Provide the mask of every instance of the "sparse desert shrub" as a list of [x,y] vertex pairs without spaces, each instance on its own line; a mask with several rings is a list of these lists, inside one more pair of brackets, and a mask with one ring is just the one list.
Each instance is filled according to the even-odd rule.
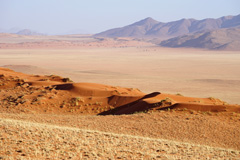
[[212,97],[207,98],[211,100],[216,100],[216,98]]
[[97,105],[101,106],[102,104],[102,102],[95,102],[95,105]]
[[172,105],[173,101],[171,98],[167,97],[166,98],[161,100],[160,103],[161,104],[168,105]]
[[65,82],[74,82],[69,78],[63,78],[62,81]]
[[178,93],[175,95],[180,96],[184,96],[182,94]]
[[79,97],[74,97],[76,98],[72,98],[70,102],[71,102],[72,105],[78,106],[79,104],[79,102],[84,102],[84,99],[83,99]]

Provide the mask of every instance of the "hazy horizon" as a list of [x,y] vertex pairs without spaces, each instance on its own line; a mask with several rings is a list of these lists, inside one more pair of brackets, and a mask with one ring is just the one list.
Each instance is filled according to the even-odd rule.
[[98,1],[94,0],[86,1],[68,0],[70,1],[58,0],[53,0],[49,1],[45,0],[39,1],[21,0],[23,1],[13,0],[9,1],[5,0],[0,0],[0,24],[1,22],[0,30],[11,30],[30,29],[41,33],[50,34],[82,33],[83,34],[89,33],[91,34],[101,32],[112,28],[121,27],[135,22],[145,18],[150,17],[161,22],[166,22],[178,20],[184,18],[192,18],[200,20],[207,18],[217,18],[230,15],[238,15],[240,12],[240,1],[236,0],[231,0],[227,1],[221,0],[215,0],[209,1],[205,0],[199,1],[193,1],[189,0],[177,1],[171,0],[162,2],[155,0],[146,1],[142,0],[134,0],[130,1],[124,0],[120,1],[120,0],[113,1],[107,0]]

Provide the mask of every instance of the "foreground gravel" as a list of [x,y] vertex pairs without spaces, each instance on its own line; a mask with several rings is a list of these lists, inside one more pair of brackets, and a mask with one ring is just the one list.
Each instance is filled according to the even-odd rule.
[[137,136],[133,136],[122,134],[117,134],[91,130],[82,129],[73,127],[67,127],[42,123],[30,122],[19,120],[0,118],[0,159],[240,159],[240,151],[192,144],[153,138],[149,138]]
[[144,114],[143,113],[130,115],[113,116],[77,115],[38,114],[24,114],[4,113],[0,113],[0,119],[12,119],[38,123],[42,123],[66,127],[71,127],[90,130],[96,130],[104,132],[128,135],[170,140],[175,141],[203,145],[228,149],[240,150],[240,114],[234,113],[201,113],[197,112],[193,113],[188,111],[171,112],[166,111],[158,113]]

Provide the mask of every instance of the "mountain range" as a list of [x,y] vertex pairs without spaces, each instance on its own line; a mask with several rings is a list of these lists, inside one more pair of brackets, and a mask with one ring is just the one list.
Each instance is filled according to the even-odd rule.
[[209,18],[201,20],[189,19],[182,19],[177,21],[167,22],[168,23],[159,22],[151,18],[150,17],[129,25],[124,27],[112,29],[96,34],[94,35],[97,37],[132,37],[148,39],[158,45],[165,47],[178,47],[201,48],[209,49],[228,50],[240,50],[240,15],[235,16],[226,16],[215,19]]
[[[139,38],[145,41],[148,41],[157,45],[165,47],[178,47],[201,48],[209,49],[228,50],[240,50],[240,14],[235,16],[225,16],[215,19],[211,18],[207,18],[202,20],[190,19],[181,19],[176,21],[168,22],[160,22],[149,17],[129,25],[123,27],[111,29],[100,33],[93,35],[93,37],[108,37],[112,38],[121,37],[130,37]],[[13,28],[8,30],[0,29],[0,33],[13,33],[19,35],[46,35],[27,29],[23,29]],[[75,34],[81,32],[78,30],[75,32],[72,31],[64,34]]]
[[216,19],[210,18],[201,20],[189,19],[182,19],[177,21],[167,22],[168,23],[159,22],[151,18],[150,17],[124,27],[112,29],[97,34],[94,36],[103,37],[137,37],[141,38],[150,37],[155,37],[163,39],[166,39],[183,35],[203,31],[209,31],[224,28],[228,28],[240,26],[240,15],[236,15],[238,16],[227,16]]

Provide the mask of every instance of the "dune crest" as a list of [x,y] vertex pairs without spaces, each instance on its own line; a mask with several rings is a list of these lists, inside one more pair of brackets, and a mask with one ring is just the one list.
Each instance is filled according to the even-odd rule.
[[68,78],[63,78],[59,76],[51,75],[47,76],[37,75],[31,75],[15,72],[6,68],[0,68],[0,91],[1,98],[0,102],[1,110],[9,112],[45,113],[67,113],[105,115],[112,114],[116,115],[125,114],[130,114],[138,112],[152,112],[162,110],[186,110],[186,109],[198,111],[221,112],[240,112],[240,105],[230,105],[218,99],[212,98],[199,98],[185,97],[181,95],[174,95],[157,92],[146,94],[137,89],[129,88],[117,87],[99,84],[89,83],[74,83]]

